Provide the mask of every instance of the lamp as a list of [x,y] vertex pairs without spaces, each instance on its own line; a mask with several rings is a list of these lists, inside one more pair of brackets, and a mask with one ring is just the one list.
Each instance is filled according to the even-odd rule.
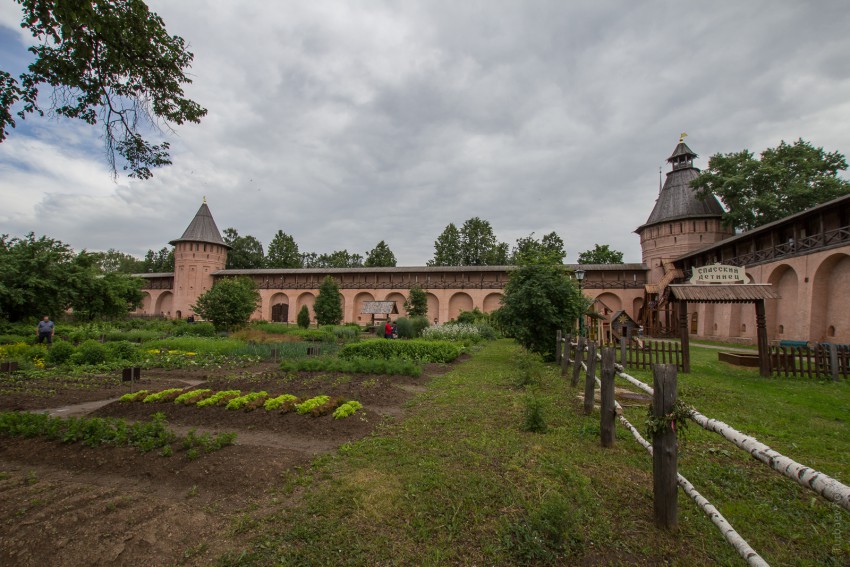
[[[582,286],[583,280],[585,276],[585,271],[579,268],[574,271],[574,275],[578,283],[580,294],[582,291]],[[581,313],[579,317],[579,335],[584,337],[584,325],[583,321],[584,317],[584,313]]]

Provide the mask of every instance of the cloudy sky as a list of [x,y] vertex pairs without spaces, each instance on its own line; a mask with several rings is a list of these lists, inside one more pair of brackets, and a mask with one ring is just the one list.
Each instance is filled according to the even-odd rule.
[[[180,236],[205,196],[220,229],[232,227],[267,244],[278,229],[293,235],[304,253],[344,249],[363,254],[385,239],[402,265],[423,265],[433,254],[433,242],[446,226],[476,216],[490,221],[499,239],[513,244],[518,237],[555,231],[566,241],[569,262],[598,242],[625,252],[625,261],[640,262],[639,241],[633,230],[647,219],[658,192],[659,171],[684,131],[703,168],[712,154],[749,149],[755,152],[801,137],[829,150],[850,154],[850,9],[846,0],[816,2],[780,1],[644,2],[622,1],[332,1],[292,2],[159,0],[148,3],[165,21],[169,32],[184,37],[195,55],[187,94],[210,111],[200,125],[181,126],[169,135],[174,165],[156,171],[153,180],[113,179],[106,163],[100,129],[64,120],[27,118],[0,147],[0,233],[20,236],[31,231],[62,240],[77,249],[117,249],[140,256]],[[27,66],[29,38],[19,29],[19,7],[10,0],[0,0],[0,68],[17,74]]]

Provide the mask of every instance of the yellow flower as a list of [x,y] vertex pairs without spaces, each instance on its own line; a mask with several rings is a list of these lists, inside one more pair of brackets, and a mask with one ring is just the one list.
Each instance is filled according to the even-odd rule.
[[185,352],[184,355],[187,356],[194,356],[197,354],[194,352]]

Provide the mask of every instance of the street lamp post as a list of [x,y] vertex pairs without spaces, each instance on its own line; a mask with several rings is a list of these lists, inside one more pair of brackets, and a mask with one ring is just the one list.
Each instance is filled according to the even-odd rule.
[[[581,269],[576,269],[574,272],[575,277],[578,282],[579,290],[583,297],[582,288],[583,280],[585,276],[585,271]],[[579,335],[584,337],[584,323],[583,321],[584,315],[583,311],[579,316]]]

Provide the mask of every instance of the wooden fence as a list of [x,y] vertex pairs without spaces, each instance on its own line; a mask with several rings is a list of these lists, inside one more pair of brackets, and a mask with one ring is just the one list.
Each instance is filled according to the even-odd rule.
[[771,371],[774,375],[813,378],[829,377],[834,380],[850,378],[850,348],[846,345],[838,345],[822,343],[813,347],[807,346],[769,346]]
[[[616,349],[616,362],[627,368],[649,370],[656,364],[674,364],[680,372],[684,372],[684,359],[681,342],[671,341],[629,340],[622,336],[617,344],[599,345]],[[556,340],[556,361],[561,362],[561,350],[564,336],[566,336],[566,342],[571,344],[571,348],[575,349],[579,341],[588,341],[558,332]],[[571,360],[575,358],[572,354],[573,350],[568,356]]]
[[[585,370],[584,414],[593,414],[595,387],[600,388],[600,440],[602,447],[613,447],[616,437],[613,427],[618,420],[653,457],[653,501],[655,522],[658,527],[675,530],[678,523],[677,500],[677,487],[681,488],[703,511],[719,529],[727,541],[750,566],[767,567],[767,563],[741,536],[722,515],[678,470],[676,432],[669,421],[676,404],[676,367],[672,364],[658,364],[653,367],[653,387],[625,373],[623,366],[615,364],[615,348],[601,348],[598,353],[594,343],[581,338],[572,343],[569,336],[563,336],[559,331],[556,341],[556,358],[566,375],[569,368],[573,368],[572,385],[576,387],[579,371]],[[850,487],[820,472],[776,452],[768,446],[720,421],[706,417],[694,408],[688,408],[686,416],[706,430],[716,433],[770,468],[850,512]],[[653,397],[651,407],[653,419],[663,425],[654,429],[652,440],[644,439],[640,432],[628,421],[614,395],[614,377],[619,377]],[[600,363],[600,376],[596,377],[597,359]]]

